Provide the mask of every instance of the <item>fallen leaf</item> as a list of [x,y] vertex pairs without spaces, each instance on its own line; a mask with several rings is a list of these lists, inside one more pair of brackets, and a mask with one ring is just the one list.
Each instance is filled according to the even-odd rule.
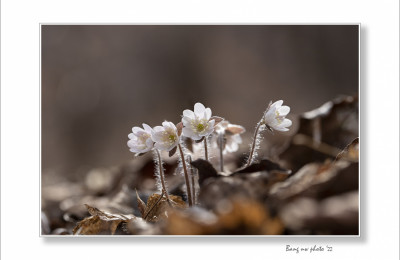
[[205,180],[214,177],[214,178],[222,176],[218,174],[218,173],[209,161],[201,159],[198,159],[194,161],[190,164],[196,168],[197,168],[199,177],[199,185],[202,186]]
[[137,202],[138,206],[138,207],[142,217],[144,217],[145,212],[146,208],[146,204],[142,201],[136,189]]
[[338,154],[335,160],[346,160],[354,162],[358,162],[359,160],[359,139],[357,136],[357,138],[353,140],[350,144],[346,146],[344,150]]
[[183,209],[187,207],[186,203],[183,201],[181,197],[173,195],[170,194],[169,197],[172,208],[171,207],[168,203],[166,197],[159,194],[152,194],[148,199],[143,219],[150,222],[155,222],[168,217],[168,211],[173,208]]
[[81,221],[77,223],[76,227],[72,230],[74,235],[114,235],[116,231],[118,226],[122,223],[126,223],[127,221],[135,218],[135,216],[131,215],[113,214],[102,211],[94,207],[88,206],[90,205],[85,204],[86,207],[91,216],[86,218]]
[[243,126],[239,125],[232,124],[228,124],[228,126],[225,130],[225,133],[229,135],[239,134],[243,134],[245,132],[245,128]]
[[346,193],[320,200],[307,197],[299,198],[285,205],[281,211],[280,215],[285,225],[291,233],[303,233],[325,235],[358,235],[359,233],[358,226],[359,228],[359,195],[357,190],[352,192]]
[[323,162],[327,159],[334,159],[341,150],[353,140],[359,136],[358,124],[359,120],[358,97],[348,96],[344,96],[335,99],[324,104],[318,108],[300,115],[298,132],[293,137],[291,143],[285,151],[280,155],[280,159],[284,160],[285,166],[291,169],[295,172],[308,163],[313,162]]
[[205,210],[201,208],[191,208],[185,211],[176,211],[172,212],[166,223],[165,229],[165,233],[169,235],[277,235],[283,233],[284,227],[281,221],[278,217],[272,217],[268,212],[263,205],[256,201],[239,199],[233,200],[223,200],[218,202],[218,206],[214,213]]
[[264,159],[260,161],[260,162],[252,164],[249,166],[244,168],[237,171],[232,174],[233,175],[244,173],[258,172],[261,171],[268,171],[266,172],[276,171],[288,174],[292,173],[291,172],[291,170],[288,170],[283,168],[278,164],[271,161],[267,159]]

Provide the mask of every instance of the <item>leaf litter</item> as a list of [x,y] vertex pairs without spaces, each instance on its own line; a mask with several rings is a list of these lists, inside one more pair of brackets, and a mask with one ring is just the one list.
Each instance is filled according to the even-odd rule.
[[[42,190],[42,234],[55,235],[355,235],[359,234],[359,150],[358,127],[358,97],[342,97],[329,102],[316,109],[298,116],[299,129],[286,138],[285,143],[280,150],[275,150],[273,158],[265,156],[246,167],[242,147],[234,156],[226,157],[225,165],[237,165],[233,170],[218,171],[218,164],[215,160],[205,161],[193,155],[195,159],[190,163],[191,182],[196,184],[193,193],[195,205],[188,208],[185,184],[176,169],[174,155],[176,151],[172,151],[164,163],[165,175],[169,188],[169,201],[163,191],[159,192],[154,187],[152,158],[145,155],[137,158],[133,161],[116,168],[104,169],[100,172],[92,172],[91,177],[102,178],[113,182],[102,181],[102,186],[91,187],[86,181],[44,184]],[[196,143],[191,140],[184,139],[186,149],[193,151]],[[261,147],[259,154],[271,155],[268,147]],[[233,133],[244,132],[241,128],[236,127],[229,130]],[[215,120],[222,121],[222,117]]]

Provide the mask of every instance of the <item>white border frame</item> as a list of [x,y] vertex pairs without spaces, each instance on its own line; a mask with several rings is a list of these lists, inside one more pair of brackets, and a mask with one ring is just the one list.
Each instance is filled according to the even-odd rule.
[[[217,258],[221,257],[235,259],[321,259],[387,259],[399,260],[399,102],[399,0],[382,1],[362,0],[287,0],[281,1],[267,0],[241,1],[237,0],[203,1],[156,0],[150,1],[123,0],[105,1],[49,0],[27,1],[2,0],[1,5],[1,203],[1,259],[23,259],[35,257],[42,259],[74,259],[71,257],[103,259],[133,257],[159,258],[164,260],[187,256],[191,259]],[[363,219],[361,223],[362,234],[361,238],[295,238],[291,237],[277,238],[177,238],[85,239],[66,238],[62,239],[39,238],[37,233],[38,209],[37,182],[37,174],[31,174],[38,169],[39,126],[37,120],[39,111],[36,85],[38,81],[37,24],[50,21],[57,23],[137,23],[172,24],[209,23],[213,24],[228,23],[250,24],[257,23],[362,23],[361,48],[361,81],[363,106],[362,129],[363,142],[362,153],[364,177],[360,183],[363,188],[362,197]],[[334,253],[290,254],[285,252],[285,244],[305,245],[330,243],[334,248]],[[33,196],[19,196],[21,190]]]
[[[361,237],[361,174],[360,176],[361,169],[361,148],[360,153],[359,170],[358,174],[359,180],[358,187],[359,185],[358,196],[359,211],[358,218],[358,235],[90,235],[90,237],[110,237],[115,238],[122,237],[120,238],[135,237],[208,237],[271,237],[269,238],[278,237]],[[361,97],[360,87],[361,83],[361,69],[360,56],[361,42],[360,44],[361,36],[361,24],[353,24],[348,24],[250,24],[256,26],[276,26],[285,25],[289,26],[293,25],[306,26],[333,26],[337,25],[346,26],[344,25],[354,26],[358,25],[358,91],[359,103],[358,107],[359,111],[358,125],[359,129],[360,147],[362,147],[361,140]],[[149,25],[158,25],[156,24],[104,24],[100,23],[82,24],[77,23],[73,24],[61,23],[62,24],[50,23],[41,23],[39,26],[39,44],[40,48],[39,53],[40,65],[39,70],[40,83],[39,81],[40,95],[40,104],[42,104],[41,98],[42,96],[42,80],[41,82],[42,68],[42,26],[53,25],[88,25],[99,26],[108,25],[117,26],[121,25],[126,26]],[[41,202],[42,196],[41,184],[42,176],[42,146],[40,146],[40,155],[39,176],[40,182],[39,186],[40,192],[39,191],[40,211],[42,208]],[[49,234],[47,235],[41,234],[41,220],[39,223],[39,236],[51,238],[66,237],[81,238],[85,236],[69,235],[53,235]],[[218,25],[237,25],[239,26],[243,24],[161,24],[164,25]],[[40,135],[39,139],[41,144],[42,131],[41,128],[42,123],[41,118],[42,112],[42,108],[40,105]],[[39,221],[41,218],[41,210],[40,213]]]

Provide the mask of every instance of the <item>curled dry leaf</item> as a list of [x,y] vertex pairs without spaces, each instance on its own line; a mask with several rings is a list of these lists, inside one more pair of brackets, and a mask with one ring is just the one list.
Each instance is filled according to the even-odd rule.
[[142,201],[136,189],[137,202],[138,206],[138,207],[142,217],[143,219],[145,212],[146,208],[146,204]]
[[206,179],[214,177],[218,177],[222,176],[218,174],[218,173],[209,161],[201,159],[198,159],[194,161],[190,164],[196,168],[197,168],[199,177],[199,184],[201,187]]
[[[154,194],[149,197],[149,198],[147,202],[146,208],[144,212],[143,219],[150,222],[156,222],[167,217],[168,217],[168,211],[172,209],[171,208],[167,201],[166,197],[159,194]],[[186,204],[182,199],[181,197],[173,195],[170,194],[169,196],[172,207],[173,208],[177,209],[181,209],[186,208]]]
[[98,209],[85,204],[86,207],[91,216],[86,218],[79,222],[77,224],[73,230],[73,235],[114,235],[119,225],[128,221],[136,217],[132,215],[112,214],[107,212],[102,211]]
[[225,130],[225,134],[230,135],[239,134],[243,134],[245,132],[245,128],[244,127],[239,125],[229,124],[229,125]]
[[357,138],[353,140],[350,144],[346,146],[344,150],[337,155],[336,160],[346,160],[354,162],[358,162],[359,160],[359,139],[357,136]]
[[284,182],[278,183],[271,188],[270,193],[270,199],[274,199],[279,200],[282,204],[282,201],[291,200],[298,197],[308,197],[319,198],[319,199],[331,196],[333,194],[338,194],[355,190],[358,190],[358,164],[345,161],[337,161],[339,162],[324,164],[314,163],[306,165],[290,178]]
[[295,172],[308,163],[315,162],[323,162],[327,159],[334,159],[338,153],[342,149],[358,136],[358,121],[359,123],[358,97],[344,96],[325,103],[318,108],[301,115],[299,119],[299,127],[297,133],[293,138],[291,143],[285,151],[279,157],[285,162],[285,166],[292,169]]

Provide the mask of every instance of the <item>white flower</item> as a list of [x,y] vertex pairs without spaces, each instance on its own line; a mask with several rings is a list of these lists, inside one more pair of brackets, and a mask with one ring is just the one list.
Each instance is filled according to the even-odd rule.
[[[224,137],[225,143],[223,152],[225,153],[229,152],[230,153],[236,152],[240,146],[238,145],[242,143],[242,139],[240,135],[241,134],[245,132],[245,128],[239,125],[231,124],[226,120],[224,120],[218,124],[215,128],[216,133],[218,134],[222,134]],[[213,141],[214,147],[218,146],[218,142],[216,140],[214,143]],[[215,137],[218,138],[218,136]]]
[[155,148],[165,151],[169,151],[171,150],[178,145],[179,141],[179,139],[178,132],[176,127],[172,122],[164,121],[161,126],[157,126],[153,128],[151,136],[152,140],[155,142]]
[[214,130],[215,121],[214,119],[210,120],[212,112],[210,108],[205,108],[203,104],[197,102],[194,106],[194,111],[188,110],[184,110],[182,120],[183,126],[182,134],[185,136],[190,138],[194,140],[199,140],[211,134]]
[[136,153],[138,154],[147,152],[153,148],[153,142],[151,138],[151,133],[152,129],[149,125],[145,124],[141,124],[143,125],[143,129],[139,127],[133,127],[132,129],[132,133],[129,134],[128,137],[130,139],[127,143],[128,147],[129,147],[131,152]]
[[284,101],[280,100],[275,102],[267,108],[263,118],[264,122],[267,126],[268,127],[274,129],[278,131],[289,131],[288,127],[292,126],[292,121],[288,119],[285,118],[290,111],[290,107],[288,106],[282,106],[283,102]]

